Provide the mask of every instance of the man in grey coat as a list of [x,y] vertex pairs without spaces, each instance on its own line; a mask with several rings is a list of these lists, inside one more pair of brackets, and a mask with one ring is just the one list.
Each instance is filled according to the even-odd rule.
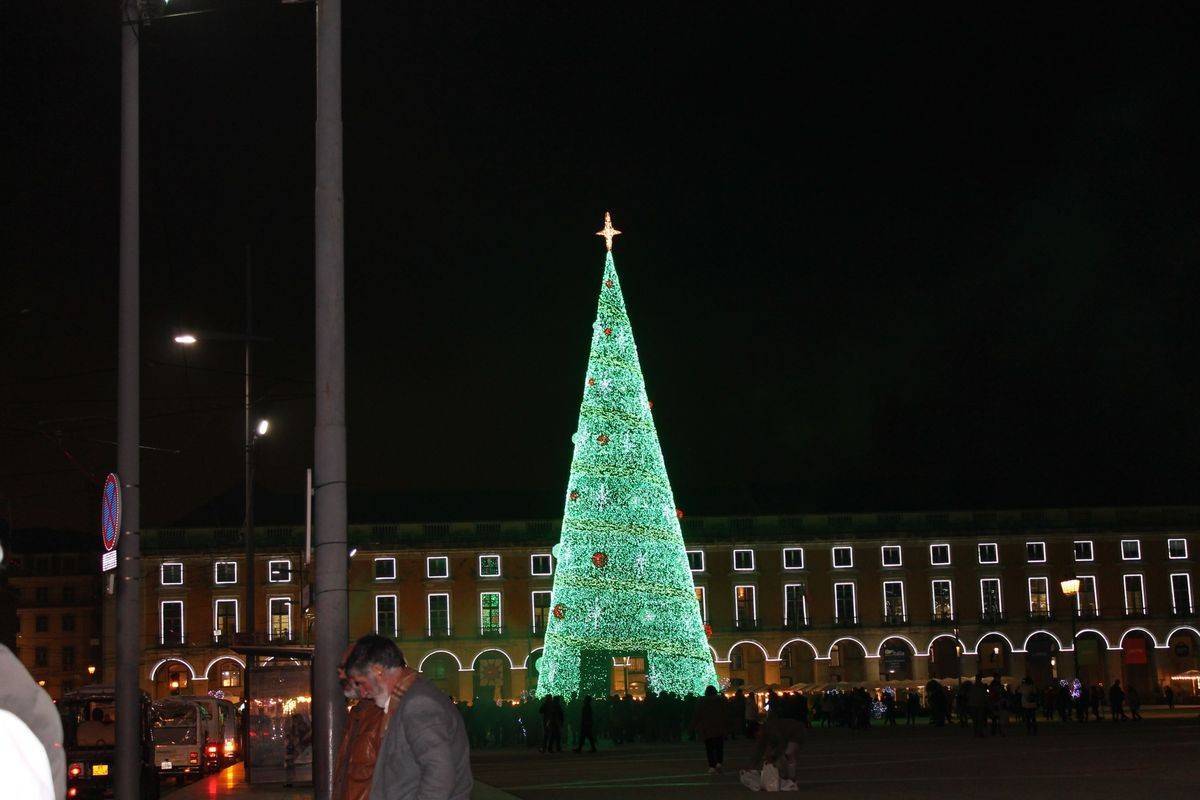
[[385,732],[376,762],[370,800],[469,800],[472,786],[469,745],[461,715],[447,696],[405,664],[402,654],[390,639],[369,634],[358,640],[346,661],[345,672],[356,684],[363,698],[370,697],[387,715]]

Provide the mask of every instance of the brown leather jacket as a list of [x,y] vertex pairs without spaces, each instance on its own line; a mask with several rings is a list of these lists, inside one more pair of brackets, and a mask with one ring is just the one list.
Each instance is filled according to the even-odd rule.
[[334,776],[333,800],[367,800],[371,790],[374,770],[385,726],[386,714],[370,698],[356,703],[348,713],[342,740],[339,746]]

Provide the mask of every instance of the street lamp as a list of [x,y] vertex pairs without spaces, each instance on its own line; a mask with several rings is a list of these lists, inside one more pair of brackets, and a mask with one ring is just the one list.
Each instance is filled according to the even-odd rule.
[[1077,620],[1077,598],[1080,586],[1079,577],[1071,576],[1060,581],[1062,593],[1068,598],[1070,606],[1071,639],[1074,673],[1074,679],[1079,680],[1079,664],[1076,638]]

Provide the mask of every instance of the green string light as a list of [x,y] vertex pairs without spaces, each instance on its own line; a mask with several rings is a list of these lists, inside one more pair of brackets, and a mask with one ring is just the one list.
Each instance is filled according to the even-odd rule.
[[645,656],[649,690],[682,694],[701,694],[707,686],[718,684],[680,528],[678,516],[654,423],[632,332],[611,251],[611,236],[617,234],[607,216],[604,234],[609,245],[585,383],[559,543],[552,550],[558,561],[553,586],[554,609],[546,631],[544,652],[538,663],[537,695],[607,694],[613,656]]

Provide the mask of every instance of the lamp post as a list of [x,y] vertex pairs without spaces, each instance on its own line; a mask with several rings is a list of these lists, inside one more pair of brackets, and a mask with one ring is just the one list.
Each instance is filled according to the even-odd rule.
[[1060,582],[1062,592],[1068,599],[1070,606],[1070,624],[1074,675],[1074,679],[1079,680],[1079,664],[1076,638],[1077,622],[1077,597],[1081,581],[1076,577],[1072,576],[1064,579]]

